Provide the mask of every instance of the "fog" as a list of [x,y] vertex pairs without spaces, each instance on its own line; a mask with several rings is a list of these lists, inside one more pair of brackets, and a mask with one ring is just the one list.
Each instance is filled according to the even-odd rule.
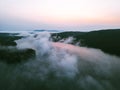
[[34,34],[30,34],[25,37],[25,36],[21,39],[15,41],[17,44],[16,48],[21,50],[22,49],[31,49],[35,50],[36,54],[36,58],[32,58],[25,62],[14,65],[9,65],[5,63],[1,62],[0,63],[0,89],[3,90],[41,90],[39,89],[46,90],[119,90],[120,88],[119,84],[120,76],[120,59],[119,57],[110,55],[105,53],[100,50],[91,48],[84,47],[80,47],[68,44],[66,43],[72,42],[73,38],[71,37],[61,43],[61,41],[59,42],[52,42],[52,39],[50,38],[50,34],[46,32],[42,32],[44,33]]

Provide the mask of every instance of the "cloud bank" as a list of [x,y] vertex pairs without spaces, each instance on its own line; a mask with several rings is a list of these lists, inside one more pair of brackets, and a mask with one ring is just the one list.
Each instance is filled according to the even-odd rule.
[[25,89],[33,90],[37,89],[52,90],[74,90],[72,89],[79,90],[119,90],[120,88],[119,84],[120,76],[120,58],[118,57],[109,55],[104,53],[100,50],[90,48],[74,46],[69,44],[65,44],[69,41],[70,43],[70,39],[69,39],[63,43],[58,42],[54,43],[50,38],[50,34],[45,32],[44,33],[36,34],[29,35],[21,39],[15,41],[17,44],[16,48],[21,49],[28,49],[28,48],[32,49],[36,51],[36,56],[34,59],[32,58],[26,62],[15,65],[9,65],[2,62],[0,62],[0,79],[1,77],[0,84],[3,86],[0,86],[1,89],[12,90],[27,90]]

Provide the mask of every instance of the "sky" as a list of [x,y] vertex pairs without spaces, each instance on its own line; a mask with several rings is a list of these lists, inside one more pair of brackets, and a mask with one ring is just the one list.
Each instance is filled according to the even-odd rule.
[[120,28],[120,0],[0,0],[0,30],[33,30],[40,29],[55,30],[59,30],[86,31],[94,30],[105,29]]

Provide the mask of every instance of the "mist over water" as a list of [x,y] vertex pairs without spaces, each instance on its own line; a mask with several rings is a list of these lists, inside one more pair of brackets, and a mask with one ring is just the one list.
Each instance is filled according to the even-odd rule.
[[15,41],[17,44],[16,48],[20,49],[31,49],[35,50],[36,54],[36,56],[32,58],[31,58],[25,62],[20,63],[15,65],[16,64],[11,64],[11,65],[1,62],[0,63],[0,90],[119,90],[120,88],[119,84],[120,78],[120,58],[115,56],[113,56],[106,54],[100,50],[84,47],[80,47],[68,44],[66,43],[72,42],[73,38],[70,37],[70,38],[64,41],[62,42],[64,43],[58,42],[52,42],[52,39],[50,38],[50,34],[46,32],[42,32],[44,33],[34,34],[30,34],[23,38]]

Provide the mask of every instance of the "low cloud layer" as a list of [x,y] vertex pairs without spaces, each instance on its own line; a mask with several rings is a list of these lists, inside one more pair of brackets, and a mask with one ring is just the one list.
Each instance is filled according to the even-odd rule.
[[[51,41],[49,33],[44,32],[44,33],[29,35],[28,36],[21,39],[15,41],[17,44],[16,48],[21,49],[28,49],[28,48],[32,49],[36,51],[36,56],[34,59],[32,58],[26,62],[15,65],[10,65],[0,62],[0,79],[1,77],[0,84],[3,86],[0,86],[1,89],[10,90],[28,90],[26,89],[33,90],[41,89],[46,90],[96,90],[119,90],[120,88],[119,84],[120,76],[120,58],[118,57],[109,55],[104,53],[100,50],[90,48],[74,46],[69,44],[64,44],[72,40],[72,38],[68,39],[69,40],[64,43],[60,43],[60,42],[55,43]],[[4,83],[5,85],[2,84]]]

